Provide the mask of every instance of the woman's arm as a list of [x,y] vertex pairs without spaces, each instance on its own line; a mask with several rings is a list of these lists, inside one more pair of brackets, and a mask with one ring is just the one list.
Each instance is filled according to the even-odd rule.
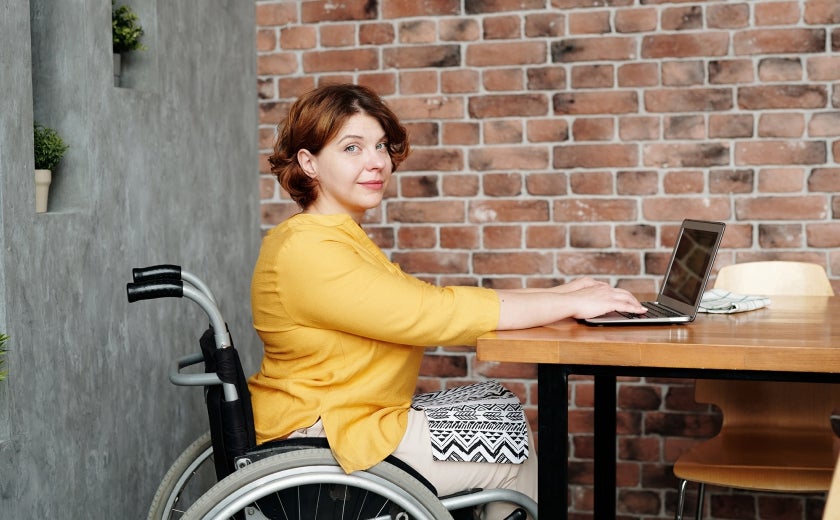
[[496,290],[501,304],[499,321],[497,329],[502,330],[534,327],[548,324],[566,318],[588,318],[615,311],[642,313],[646,310],[631,293],[588,278],[583,278],[570,283],[564,292],[558,289],[564,286],[541,290]]

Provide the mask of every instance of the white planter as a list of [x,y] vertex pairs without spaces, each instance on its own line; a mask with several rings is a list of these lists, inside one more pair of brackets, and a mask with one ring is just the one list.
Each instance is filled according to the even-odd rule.
[[36,205],[36,213],[42,213],[47,211],[49,190],[51,182],[51,170],[35,169]]

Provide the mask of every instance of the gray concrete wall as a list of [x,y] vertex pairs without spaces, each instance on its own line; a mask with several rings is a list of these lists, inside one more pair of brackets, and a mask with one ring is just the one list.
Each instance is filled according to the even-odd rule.
[[[237,0],[128,0],[142,18],[148,49],[128,60],[123,89],[113,86],[109,0],[17,0],[0,4],[0,268],[0,331],[10,334],[9,378],[0,384],[0,515],[4,518],[142,518],[168,463],[207,426],[199,389],[173,387],[166,378],[170,360],[193,351],[206,320],[198,307],[185,299],[127,304],[124,290],[133,266],[166,262],[177,263],[205,278],[218,295],[248,372],[256,367],[260,347],[250,327],[249,281],[259,245],[254,27],[254,3]],[[55,173],[48,213],[35,214],[32,148],[32,119],[57,129],[71,148]]]

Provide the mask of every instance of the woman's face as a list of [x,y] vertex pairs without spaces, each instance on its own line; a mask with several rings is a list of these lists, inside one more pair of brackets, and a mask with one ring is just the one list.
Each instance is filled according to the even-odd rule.
[[347,213],[359,223],[364,212],[377,206],[381,203],[393,170],[384,132],[378,121],[365,113],[359,113],[350,117],[332,140],[328,142],[318,154],[314,155],[305,149],[298,151],[298,160],[304,171],[318,181],[318,196],[314,203],[304,211],[308,213],[327,214]]

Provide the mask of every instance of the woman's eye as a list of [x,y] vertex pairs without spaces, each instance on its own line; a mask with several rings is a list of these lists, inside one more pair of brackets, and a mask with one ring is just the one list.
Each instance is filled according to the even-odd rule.
[[350,145],[345,148],[345,150],[348,152],[354,152],[358,151],[358,146],[356,145]]
[[387,148],[387,143],[383,143],[380,143],[376,145],[377,150],[386,150]]

